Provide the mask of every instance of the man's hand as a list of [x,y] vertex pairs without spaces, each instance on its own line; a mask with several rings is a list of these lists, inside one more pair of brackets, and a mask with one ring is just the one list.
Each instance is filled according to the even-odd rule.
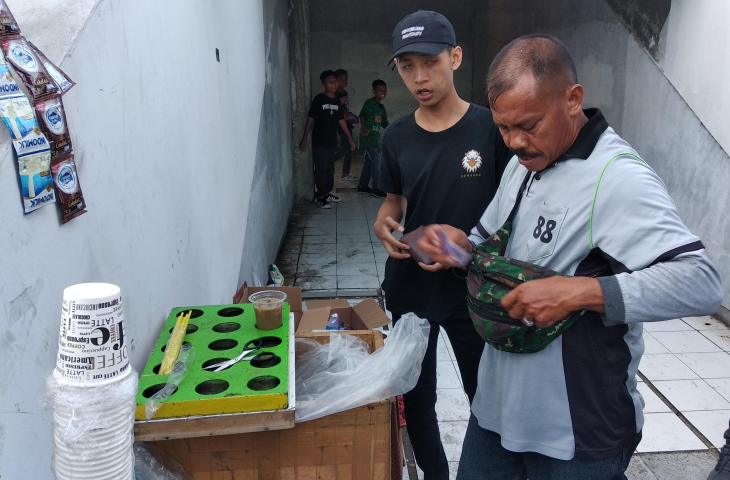
[[354,141],[353,141],[351,137],[349,140],[350,149],[354,152],[356,149],[356,145]]
[[427,264],[420,262],[418,262],[419,267],[426,271],[430,272],[434,272],[450,268],[450,266],[446,265],[436,262],[432,264]]
[[299,148],[301,151],[305,151],[307,147],[308,143],[308,139],[309,138],[306,137],[302,138],[299,144]]
[[423,238],[417,243],[417,247],[437,264],[445,268],[455,267],[459,265],[453,265],[453,261],[450,256],[445,256],[443,250],[439,236],[440,232],[444,233],[450,241],[471,253],[472,247],[466,235],[461,229],[445,224],[433,224],[423,228]]
[[520,285],[507,294],[501,301],[502,306],[512,318],[525,321],[525,323],[533,322],[538,328],[545,328],[567,317],[570,313],[585,309],[596,311],[600,313],[604,311],[603,294],[597,279],[586,277],[569,277],[558,276],[544,279],[530,281]]
[[393,231],[403,232],[405,228],[389,216],[387,216],[382,219],[378,219],[374,224],[374,231],[390,257],[401,260],[409,258],[411,256],[404,251],[409,250],[409,246],[397,240],[392,234]]

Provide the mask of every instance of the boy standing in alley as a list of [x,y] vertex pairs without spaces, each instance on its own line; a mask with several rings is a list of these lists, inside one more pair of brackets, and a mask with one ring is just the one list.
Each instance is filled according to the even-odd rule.
[[302,150],[306,149],[310,131],[312,131],[312,154],[314,166],[315,188],[315,203],[321,208],[327,209],[331,208],[330,201],[339,202],[340,198],[331,193],[334,187],[334,163],[337,150],[338,130],[342,132],[349,144],[351,151],[355,149],[355,145],[344,118],[343,110],[336,97],[338,84],[335,73],[329,69],[321,73],[320,78],[323,88],[323,92],[314,97],[310,107],[302,138],[299,145]]
[[[372,82],[373,96],[366,101],[360,112],[360,131],[359,148],[364,154],[362,169],[358,184],[357,192],[370,194],[382,198],[386,196],[384,192],[378,188],[377,183],[380,169],[381,153],[380,141],[382,132],[388,125],[387,113],[383,101],[387,94],[386,83],[382,80],[378,79]],[[368,186],[371,179],[373,185],[372,189]]]
[[446,480],[450,477],[448,463],[441,441],[435,409],[436,399],[436,353],[439,330],[442,326],[448,333],[462,378],[464,389],[471,401],[476,390],[477,370],[484,343],[475,330],[467,313],[465,279],[439,265],[420,264],[409,258],[407,245],[394,238],[393,232],[410,232],[429,223],[450,219],[454,225],[466,232],[478,221],[482,209],[494,196],[501,173],[510,156],[494,124],[489,110],[470,103],[459,97],[454,84],[454,73],[461,65],[463,52],[457,44],[452,24],[440,13],[429,11],[417,11],[401,19],[392,33],[392,58],[406,87],[418,102],[418,108],[412,113],[397,120],[383,133],[381,171],[377,187],[387,192],[373,229],[389,255],[383,284],[387,305],[396,323],[407,311],[429,320],[431,327],[428,345],[417,386],[404,396],[406,421],[417,462],[428,480]]

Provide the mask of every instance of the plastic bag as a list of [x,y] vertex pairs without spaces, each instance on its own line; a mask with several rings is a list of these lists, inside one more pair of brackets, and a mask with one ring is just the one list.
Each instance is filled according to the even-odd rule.
[[139,378],[134,370],[122,379],[111,384],[95,386],[93,388],[70,385],[66,380],[54,374],[48,377],[46,403],[53,410],[55,435],[68,449],[67,457],[73,456],[79,460],[86,460],[95,456],[96,452],[76,447],[80,444],[87,442],[101,431],[116,429],[121,437],[123,432],[129,436],[130,450],[132,442],[135,402]]
[[135,476],[135,480],[193,480],[186,472],[180,464],[166,457],[158,450],[143,444],[134,443],[135,466],[134,470]]
[[401,318],[390,332],[383,348],[369,355],[367,344],[358,338],[345,334],[333,334],[329,345],[321,345],[308,339],[297,339],[296,380],[296,422],[312,420],[403,394],[414,388],[421,371],[421,364],[427,348],[430,326],[428,322],[409,312]]
[[164,402],[175,393],[188,372],[194,358],[194,354],[192,346],[183,344],[173,369],[169,376],[167,377],[165,386],[149,398],[144,406],[146,420],[151,420]]

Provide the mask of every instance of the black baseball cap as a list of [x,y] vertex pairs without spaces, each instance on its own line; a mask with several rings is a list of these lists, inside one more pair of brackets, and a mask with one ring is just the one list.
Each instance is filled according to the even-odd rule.
[[456,40],[455,31],[450,21],[440,13],[433,11],[418,10],[402,18],[395,27],[392,34],[392,55],[391,60],[405,53],[415,53],[429,55],[438,55],[448,47],[456,46]]

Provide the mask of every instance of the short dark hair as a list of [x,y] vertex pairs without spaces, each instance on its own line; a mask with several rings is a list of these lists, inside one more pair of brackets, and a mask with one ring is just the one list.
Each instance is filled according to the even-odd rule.
[[538,33],[521,36],[515,39],[501,49],[490,65],[487,77],[487,98],[489,104],[492,108],[499,96],[513,88],[524,73],[530,72],[540,88],[550,87],[555,91],[577,83],[577,74],[574,62],[567,48],[557,37],[547,34]]
[[346,76],[347,78],[348,74],[347,70],[341,68],[336,70],[335,69],[334,73],[336,77]]
[[383,80],[379,79],[377,79],[372,82],[372,89],[375,90],[378,86],[382,86],[387,88],[386,84]]
[[321,82],[324,83],[327,78],[335,76],[336,78],[336,73],[333,71],[328,69],[321,72],[320,77]]

